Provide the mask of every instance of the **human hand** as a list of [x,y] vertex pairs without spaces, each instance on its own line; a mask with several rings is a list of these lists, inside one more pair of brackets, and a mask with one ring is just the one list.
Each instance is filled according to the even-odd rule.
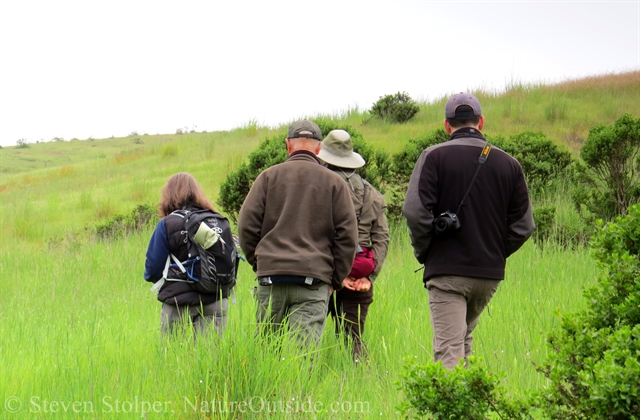
[[355,291],[356,289],[356,281],[355,279],[351,277],[348,277],[343,280],[343,286],[348,289],[351,290]]
[[364,277],[363,278],[357,279],[355,282],[354,286],[356,291],[362,292],[366,292],[370,290],[371,286],[371,282],[368,278]]

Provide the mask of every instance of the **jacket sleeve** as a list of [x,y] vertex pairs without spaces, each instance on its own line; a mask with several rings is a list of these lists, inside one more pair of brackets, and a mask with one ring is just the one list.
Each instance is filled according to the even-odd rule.
[[157,281],[162,277],[166,262],[169,252],[167,236],[165,220],[163,218],[158,224],[151,237],[148,247],[146,255],[144,277],[146,281],[155,283]]
[[333,202],[333,220],[335,232],[332,251],[334,266],[332,284],[335,290],[340,290],[342,287],[342,281],[349,275],[357,249],[358,233],[357,221],[351,197],[346,183],[340,183],[336,190]]
[[403,209],[409,231],[412,246],[414,250],[414,254],[419,263],[425,264],[429,247],[433,235],[432,226],[434,218],[431,208],[428,208],[426,203],[433,201],[426,197],[421,196],[421,194],[428,194],[429,191],[436,190],[428,185],[421,185],[421,183],[436,184],[438,180],[433,176],[429,176],[423,173],[428,169],[425,164],[428,153],[428,148],[420,156],[415,166],[409,182]]
[[388,225],[385,213],[386,205],[384,199],[381,195],[375,199],[377,201],[374,206],[378,216],[372,225],[370,235],[372,248],[374,253],[375,269],[369,276],[370,281],[374,281],[380,273],[383,264],[386,258],[390,238]]
[[527,240],[532,234],[535,229],[535,225],[532,213],[532,207],[525,179],[520,166],[519,173],[514,192],[510,201],[507,217],[507,234],[505,248],[507,257],[516,252]]
[[257,261],[255,255],[256,248],[261,239],[266,200],[264,176],[262,172],[256,179],[242,205],[238,218],[238,237],[240,242],[240,246],[248,263],[252,266],[254,272],[257,271]]

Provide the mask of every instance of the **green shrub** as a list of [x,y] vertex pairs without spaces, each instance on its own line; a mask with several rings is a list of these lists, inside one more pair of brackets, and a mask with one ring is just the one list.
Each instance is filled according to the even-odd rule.
[[[230,219],[237,223],[237,217],[243,202],[250,189],[253,182],[262,171],[274,165],[284,162],[288,156],[285,143],[286,134],[264,139],[256,149],[248,155],[248,163],[242,163],[236,171],[229,173],[221,185],[217,204],[222,207]],[[342,129],[348,132],[352,139],[354,150],[363,156],[366,162],[365,166],[358,169],[358,173],[376,188],[380,189],[390,170],[390,161],[386,153],[377,151],[363,140],[361,134],[350,126],[338,125],[334,121],[320,119],[315,121],[325,135],[333,129]]]
[[573,196],[575,202],[580,210],[583,206],[597,217],[607,220],[612,220],[614,216],[625,214],[629,206],[640,202],[640,119],[633,119],[629,114],[625,114],[610,126],[599,124],[593,127],[589,132],[588,137],[580,151],[580,155],[587,166],[578,166],[577,177],[580,186]]
[[513,136],[506,140],[501,137],[492,138],[491,142],[517,159],[522,166],[529,188],[533,194],[541,193],[550,186],[554,180],[563,178],[567,173],[569,167],[573,160],[571,154],[566,147],[557,145],[542,133],[524,132]]
[[561,325],[549,335],[550,352],[547,359],[538,369],[550,380],[550,385],[539,394],[536,402],[551,419],[640,419],[640,311],[640,204],[630,207],[627,217],[617,217],[615,223],[606,224],[593,238],[593,255],[602,269],[597,285],[583,293],[590,304],[584,311],[562,317]]
[[[560,147],[541,133],[525,132],[506,139],[501,136],[487,138],[492,144],[510,154],[519,160],[532,193],[541,193],[551,185],[554,180],[565,178],[573,161],[569,151],[565,147]],[[443,128],[418,138],[409,140],[403,149],[392,156],[392,180],[388,195],[388,211],[391,219],[398,219],[402,217],[402,205],[404,201],[407,187],[412,172],[419,157],[423,150],[429,147],[449,140],[450,136]]]
[[399,92],[394,95],[387,95],[381,98],[374,104],[369,112],[373,117],[394,123],[402,123],[408,121],[419,112],[420,108],[411,98],[406,92]]
[[550,238],[555,221],[556,208],[552,206],[548,206],[544,207],[533,208],[533,215],[536,227],[534,232],[532,238],[536,244],[542,247],[546,241]]
[[29,148],[30,146],[27,140],[28,139],[21,138],[23,139],[18,139],[16,142],[16,148]]
[[526,399],[511,394],[504,388],[500,386],[500,377],[489,372],[471,356],[468,369],[462,365],[458,365],[451,371],[442,366],[441,362],[435,363],[431,362],[420,366],[410,360],[401,375],[400,387],[408,400],[398,407],[404,416],[417,418],[428,415],[435,419],[452,419],[485,420],[490,415],[495,415],[503,419],[530,419],[530,408]]
[[140,232],[142,228],[152,223],[156,223],[158,219],[157,214],[157,207],[143,204],[136,207],[130,214],[126,215],[118,214],[95,226],[96,236],[101,239],[115,239],[134,232]]
[[423,150],[429,147],[449,140],[449,136],[444,129],[438,129],[433,132],[418,138],[409,140],[401,151],[391,156],[390,167],[388,173],[388,184],[385,189],[386,193],[387,210],[389,219],[395,221],[400,220],[403,216],[402,209],[409,181],[416,163]]

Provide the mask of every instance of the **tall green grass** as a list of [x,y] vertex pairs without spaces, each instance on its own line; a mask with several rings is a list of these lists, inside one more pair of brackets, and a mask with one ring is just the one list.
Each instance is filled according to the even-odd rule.
[[[407,358],[430,360],[432,356],[427,296],[403,226],[394,229],[388,261],[375,285],[375,300],[371,307],[364,338],[369,348],[370,360],[360,367],[352,364],[349,351],[334,334],[332,320],[328,320],[320,350],[311,364],[297,352],[286,334],[279,346],[270,346],[255,337],[255,302],[250,291],[255,284],[250,268],[242,264],[234,304],[230,304],[228,328],[221,340],[214,338],[194,341],[191,335],[163,341],[159,331],[160,304],[142,279],[144,255],[151,230],[118,241],[89,243],[81,247],[61,246],[50,252],[25,253],[20,249],[7,249],[0,259],[0,270],[3,274],[0,334],[0,397],[14,404],[0,412],[3,418],[285,418],[392,418],[398,415],[396,408],[403,398],[396,385]],[[539,389],[545,382],[532,365],[545,358],[545,335],[558,320],[557,313],[569,312],[583,306],[579,291],[595,281],[595,265],[584,251],[539,250],[530,243],[509,259],[506,277],[475,332],[475,349],[493,372],[504,372],[506,384],[520,391]],[[310,402],[315,404],[313,411],[306,411]]]
[[[371,308],[364,337],[370,351],[370,362],[355,367],[343,342],[335,337],[330,319],[311,369],[308,360],[295,352],[285,335],[283,351],[255,339],[255,303],[250,292],[254,282],[251,270],[244,264],[236,291],[236,304],[230,305],[228,330],[221,340],[161,339],[159,331],[159,305],[141,277],[150,230],[111,242],[99,242],[88,231],[114,214],[128,214],[139,204],[155,204],[169,175],[186,170],[195,176],[214,203],[221,183],[265,137],[284,135],[285,127],[270,129],[251,121],[231,132],[195,133],[33,144],[28,148],[0,148],[0,359],[0,418],[319,418],[393,418],[403,398],[396,383],[407,358],[431,360],[431,334],[427,298],[404,226],[394,226],[388,259],[375,286],[375,301]],[[597,268],[583,247],[560,249],[550,244],[540,247],[530,241],[508,261],[505,279],[475,332],[475,349],[492,371],[505,373],[505,382],[516,391],[538,390],[546,381],[533,369],[546,355],[545,336],[563,314],[584,306],[580,291],[595,282]],[[549,86],[511,86],[505,93],[476,92],[482,101],[489,134],[509,135],[528,130],[541,131],[577,151],[589,128],[598,123],[610,123],[625,112],[637,113],[640,71]],[[395,125],[373,120],[363,123],[367,116],[363,110],[353,109],[335,116],[324,116],[354,127],[374,146],[394,153],[409,140],[441,127],[445,97],[422,105],[421,112],[408,124]],[[580,226],[580,220],[562,190],[535,197],[537,205],[554,205],[561,225]],[[247,407],[251,401],[268,403],[273,410]],[[209,411],[221,400],[225,410]],[[319,403],[310,411],[301,402]]]

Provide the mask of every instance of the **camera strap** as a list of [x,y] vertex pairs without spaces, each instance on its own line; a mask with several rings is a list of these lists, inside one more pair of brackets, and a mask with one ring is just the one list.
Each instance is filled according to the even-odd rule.
[[481,153],[478,159],[479,164],[475,172],[471,182],[456,211],[456,214],[458,214],[474,183],[481,167],[486,161],[490,152],[492,145],[487,141],[481,152]]

